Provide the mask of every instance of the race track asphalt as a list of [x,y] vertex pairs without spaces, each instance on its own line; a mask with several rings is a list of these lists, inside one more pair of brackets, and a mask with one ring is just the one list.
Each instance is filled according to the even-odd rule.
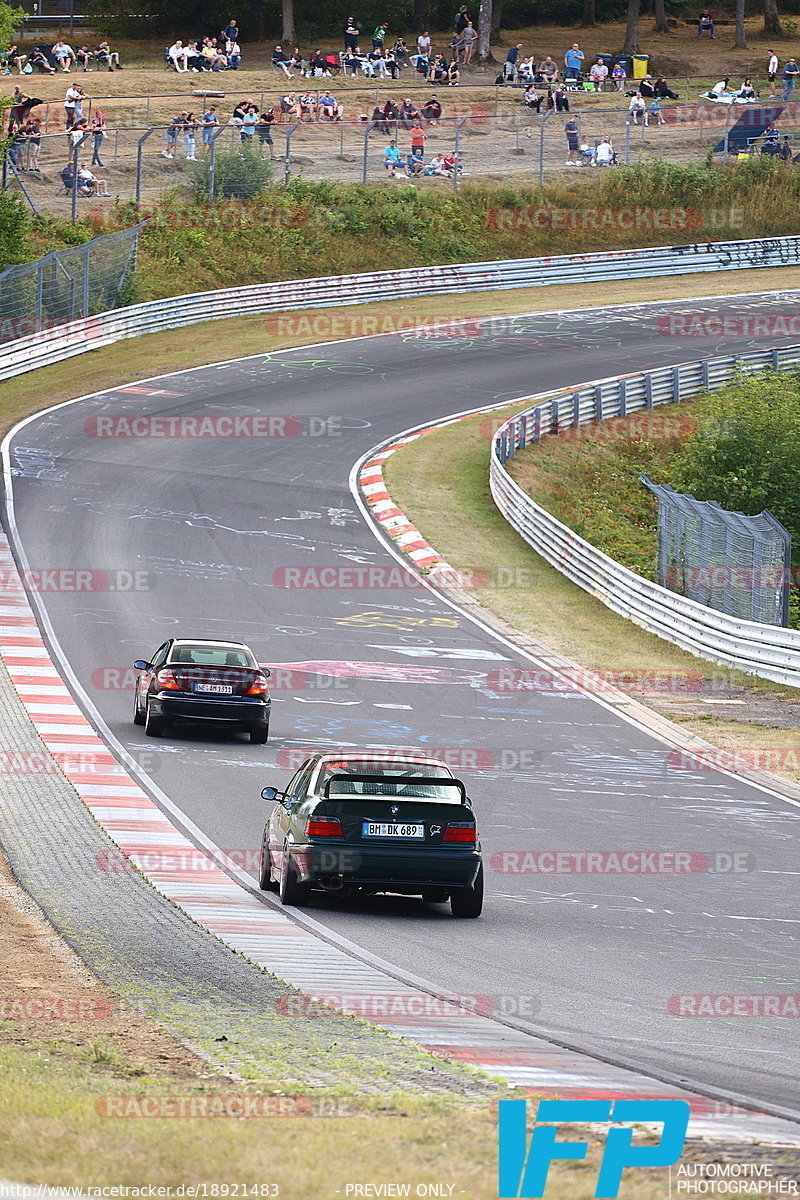
[[[487,873],[487,904],[480,922],[455,921],[446,907],[386,896],[358,904],[324,896],[312,901],[313,917],[366,950],[455,993],[486,994],[524,1025],[615,1061],[800,1114],[798,1023],[789,1018],[680,1019],[667,1013],[674,994],[798,992],[797,810],[779,798],[718,772],[677,770],[666,746],[579,692],[506,692],[492,687],[492,670],[531,664],[422,588],[286,588],[285,569],[383,567],[391,586],[395,562],[367,527],[348,488],[350,468],[370,448],[407,428],[469,408],[600,377],[718,354],[765,348],[749,337],[707,338],[666,336],[666,315],[690,312],[800,314],[800,302],[790,294],[509,318],[456,337],[386,336],[249,358],[149,380],[138,391],[110,390],[31,420],[12,439],[13,498],[19,545],[32,569],[81,567],[110,573],[120,587],[89,592],[43,591],[40,597],[61,651],[114,735],[164,793],[219,847],[257,852],[266,811],[258,793],[265,783],[285,784],[304,749],[319,747],[421,747],[480,763],[467,774],[487,857],[504,850],[667,850],[749,853],[754,869],[739,874],[560,875]],[[266,747],[248,745],[243,736],[180,731],[152,740],[131,724],[132,693],[124,670],[171,634],[244,639],[264,664],[335,664],[336,685],[279,688],[274,694],[272,738]],[[288,437],[138,438],[94,436],[98,416],[293,416]],[[211,352],[231,360],[236,344],[222,338]],[[147,589],[122,587],[136,570]]]

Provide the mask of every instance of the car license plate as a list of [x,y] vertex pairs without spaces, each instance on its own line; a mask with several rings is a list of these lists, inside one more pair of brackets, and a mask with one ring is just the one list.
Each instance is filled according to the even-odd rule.
[[407,824],[370,822],[365,820],[362,826],[362,834],[366,837],[382,837],[402,839],[424,839],[424,825],[420,823]]
[[234,694],[232,685],[228,685],[211,683],[199,683],[194,685],[194,691],[201,693],[208,693],[228,695]]

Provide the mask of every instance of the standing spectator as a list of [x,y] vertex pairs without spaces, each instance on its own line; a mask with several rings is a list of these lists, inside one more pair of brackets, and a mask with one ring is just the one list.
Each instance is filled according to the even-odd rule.
[[71,85],[67,91],[64,102],[65,116],[65,128],[68,133],[74,125],[83,115],[82,108],[82,104],[84,97],[83,89],[78,85]]
[[384,22],[379,24],[374,31],[372,38],[373,49],[375,50],[379,49],[383,51],[384,45],[384,41],[388,27],[389,26]]
[[784,101],[788,101],[795,86],[796,77],[800,70],[795,58],[793,56],[786,64],[783,71],[783,80],[784,86],[783,97]]
[[70,150],[72,151],[83,143],[83,139],[89,135],[87,120],[82,117],[77,120],[68,134],[68,142]]
[[770,55],[767,68],[768,78],[770,85],[770,98],[775,98],[776,94],[775,87],[779,66],[778,56],[771,49],[768,53]]
[[256,128],[259,120],[258,108],[254,103],[250,103],[244,111],[241,118],[240,133],[240,139],[242,144],[252,146]]
[[627,79],[625,67],[617,61],[612,70],[612,78],[616,86],[617,91],[622,92],[625,90],[626,82]]
[[272,126],[275,120],[274,108],[269,108],[260,114],[256,132],[259,139],[259,143],[262,148],[265,144],[269,146],[270,158],[274,157],[273,152],[274,145],[272,135]]
[[594,84],[596,92],[602,92],[604,87],[605,81],[608,76],[608,67],[599,56],[596,61],[592,66],[589,73],[590,77]]
[[168,50],[167,54],[177,73],[183,73],[188,71],[189,50],[183,44],[182,40],[177,39]]
[[463,62],[466,67],[471,61],[477,38],[477,33],[471,21],[468,21],[463,31],[464,47],[464,55]]
[[185,155],[187,161],[197,161],[196,152],[196,135],[198,124],[194,112],[189,112],[183,122],[182,130],[184,139]]
[[507,54],[503,70],[504,79],[510,79],[516,84],[518,76],[517,64],[522,46],[521,42],[510,48]]
[[219,120],[216,114],[216,106],[213,105],[208,107],[201,117],[202,137],[202,142],[205,152],[209,153],[214,137],[214,130],[219,124]]
[[578,157],[579,151],[579,126],[577,116],[571,116],[565,125],[565,133],[567,141],[567,156],[566,165],[571,166],[579,166],[579,161]]
[[165,130],[166,140],[166,148],[161,152],[162,156],[168,159],[174,159],[178,133],[182,127],[184,119],[188,116],[188,112],[183,112],[178,116],[174,117]]
[[231,18],[227,26],[221,32],[226,41],[232,41],[239,42],[241,37],[236,18]]
[[428,138],[420,124],[416,124],[411,130],[410,136],[412,153],[417,153],[421,156],[424,156],[425,143]]
[[584,53],[581,51],[578,43],[574,43],[572,47],[565,53],[565,76],[567,81],[577,81],[580,75],[585,57]]
[[548,101],[547,106],[549,110],[555,107],[556,112],[569,112],[569,97],[564,85],[556,81],[555,85],[548,89]]
[[74,52],[70,46],[59,39],[53,46],[52,51],[53,56],[61,70],[65,72],[70,72],[72,64],[75,60]]
[[349,16],[344,31],[344,47],[346,52],[351,52],[355,50],[359,41],[360,28],[357,24],[354,17]]
[[715,37],[715,31],[713,19],[708,9],[704,9],[699,15],[698,20],[698,37],[702,37],[703,33],[708,32],[712,41]]
[[418,54],[426,58],[430,57],[431,45],[431,39],[428,31],[426,30],[417,37],[417,44]]
[[470,20],[466,5],[463,5],[455,15],[454,22],[455,33],[462,33],[466,26],[471,23]]
[[452,59],[458,63],[465,47],[465,40],[462,32],[458,32],[453,35],[448,44]]
[[98,165],[103,170],[104,165],[100,157],[100,153],[103,142],[107,135],[107,124],[105,115],[102,109],[97,108],[94,112],[91,119],[90,128],[93,146],[93,152],[90,166]]

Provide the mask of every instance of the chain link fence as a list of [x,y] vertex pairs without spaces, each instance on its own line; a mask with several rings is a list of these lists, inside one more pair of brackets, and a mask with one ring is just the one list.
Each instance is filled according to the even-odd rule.
[[791,574],[791,536],[768,510],[753,516],[725,510],[715,501],[699,501],[693,495],[676,493],[670,486],[655,484],[646,474],[640,480],[658,499],[658,551],[657,582],[674,592],[736,618],[787,627]]
[[0,274],[0,344],[84,317],[118,307],[124,300],[124,283],[135,267],[138,238],[143,223],[133,228],[98,237],[80,246],[53,251],[33,262],[9,267]]

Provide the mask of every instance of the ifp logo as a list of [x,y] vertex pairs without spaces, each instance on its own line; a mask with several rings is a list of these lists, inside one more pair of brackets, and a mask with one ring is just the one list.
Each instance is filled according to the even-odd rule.
[[530,1147],[526,1135],[526,1100],[500,1100],[498,1109],[499,1167],[498,1192],[500,1200],[527,1200],[544,1196],[550,1162],[557,1160],[583,1160],[587,1155],[588,1141],[556,1142],[557,1125],[567,1123],[647,1122],[664,1124],[661,1139],[656,1146],[632,1145],[633,1129],[612,1128],[608,1132],[595,1192],[595,1198],[616,1198],[625,1167],[655,1168],[669,1166],[677,1162],[683,1149],[690,1113],[689,1102],[678,1100],[619,1100],[613,1101],[597,1100],[543,1100],[539,1102]]

